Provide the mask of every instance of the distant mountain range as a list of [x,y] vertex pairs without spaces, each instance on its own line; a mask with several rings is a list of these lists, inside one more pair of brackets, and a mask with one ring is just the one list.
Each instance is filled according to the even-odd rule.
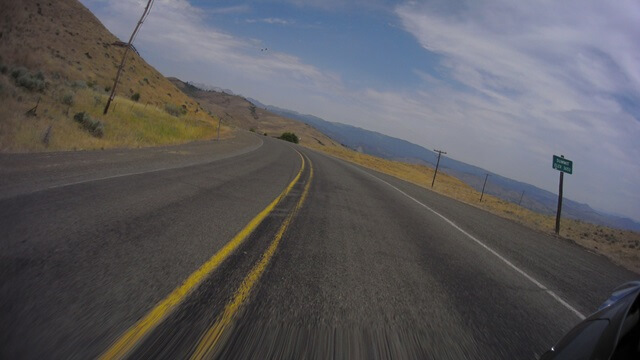
[[[309,124],[341,144],[357,151],[387,159],[424,164],[434,167],[437,157],[435,153],[421,146],[376,132],[340,123],[330,122],[312,115],[301,114],[294,111],[263,104],[255,99],[246,98],[257,107],[269,110],[273,113]],[[540,213],[551,215],[555,214],[557,203],[557,195],[529,184],[510,179],[475,166],[443,156],[440,163],[441,170],[458,178],[477,190],[481,190],[486,173],[490,173],[490,180],[487,184],[485,192],[510,202],[519,203],[522,195],[521,206]],[[596,211],[586,204],[577,202],[569,199],[563,199],[563,217],[577,219],[597,224],[628,230],[640,231],[640,224],[628,218]]]

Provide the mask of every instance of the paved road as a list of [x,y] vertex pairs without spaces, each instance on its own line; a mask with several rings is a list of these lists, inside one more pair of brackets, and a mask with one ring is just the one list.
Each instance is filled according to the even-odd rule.
[[82,358],[125,354],[131,358],[344,358],[525,359],[537,357],[584,316],[596,308],[616,285],[638,276],[591,252],[391,177],[367,170],[285,142],[241,133],[235,140],[218,144],[207,142],[168,148],[124,151],[0,156],[0,277],[0,358]]

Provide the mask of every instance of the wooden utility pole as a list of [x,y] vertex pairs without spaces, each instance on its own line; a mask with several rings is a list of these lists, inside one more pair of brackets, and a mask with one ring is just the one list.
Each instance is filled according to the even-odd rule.
[[445,152],[440,150],[434,149],[434,152],[437,152],[438,154],[437,162],[433,178],[431,188],[433,188],[435,181],[439,165],[441,155],[444,154],[448,154]]
[[220,137],[220,133],[221,121],[221,117],[219,117],[219,120],[217,132],[217,141],[219,141]]
[[525,192],[523,189],[518,205],[520,206]]
[[485,189],[485,188],[489,174],[487,173],[485,177],[485,178],[482,190],[481,196],[480,198],[480,202],[482,202],[483,197]]
[[154,0],[148,0],[148,2],[143,13],[132,34],[125,48],[122,60],[118,69],[116,77],[103,113],[106,115],[109,109],[110,105],[114,98],[117,85],[125,64],[127,55],[132,45],[132,43],[140,27],[148,15],[150,11],[152,4]]

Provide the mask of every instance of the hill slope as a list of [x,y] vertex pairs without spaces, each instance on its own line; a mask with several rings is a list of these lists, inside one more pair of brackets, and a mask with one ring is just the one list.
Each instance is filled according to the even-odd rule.
[[168,78],[174,85],[197,101],[205,109],[212,114],[220,118],[225,124],[247,130],[252,130],[261,134],[266,133],[270,136],[279,136],[284,132],[294,132],[299,138],[302,145],[313,147],[321,147],[328,146],[335,147],[340,145],[310,125],[278,115],[255,105],[243,97],[232,93],[203,88],[174,78]]
[[[2,0],[0,4],[0,70],[0,151],[23,151],[44,150],[47,146],[54,149],[93,148],[116,146],[141,146],[180,142],[213,136],[217,122],[143,59],[134,51],[130,51],[116,94],[115,108],[108,116],[102,116],[102,111],[124,51],[122,43],[102,25],[92,13],[76,0],[39,1],[35,0],[10,1]],[[84,110],[104,124],[104,135],[100,138],[93,136],[73,120],[73,114]],[[35,116],[25,116],[26,112],[37,104]],[[137,102],[129,99],[135,94],[140,94]]]

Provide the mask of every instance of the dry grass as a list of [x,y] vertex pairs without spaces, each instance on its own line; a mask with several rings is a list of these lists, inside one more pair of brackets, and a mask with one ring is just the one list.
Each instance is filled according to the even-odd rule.
[[[605,255],[617,263],[640,274],[640,233],[610,228],[574,220],[563,218],[560,233],[561,237],[572,241],[592,251]],[[480,193],[456,178],[443,173],[439,171],[433,190],[444,195],[490,212],[497,215],[517,222],[530,228],[547,234],[554,235],[555,217],[537,213],[485,193],[482,203],[479,202]],[[407,181],[426,188],[430,189],[434,169],[425,166],[410,164],[382,159],[343,148],[333,147],[325,147],[314,145],[310,147],[328,154]]]
[[[189,113],[183,116],[175,117],[153,105],[144,104],[120,97],[116,97],[109,112],[106,116],[101,113],[109,95],[102,91],[85,88],[72,91],[63,87],[58,91],[49,91],[54,96],[43,96],[36,94],[22,93],[20,89],[12,89],[21,95],[14,97],[0,92],[0,100],[3,105],[0,109],[0,152],[22,152],[77,149],[95,149],[119,147],[139,147],[181,143],[196,140],[213,138],[216,134],[217,122],[215,118],[198,118]],[[100,138],[94,137],[73,120],[74,114],[82,111],[86,112],[94,118],[100,120],[104,125],[104,136]],[[37,103],[38,96],[40,100],[36,117],[24,114]],[[231,132],[227,126],[221,129],[221,137],[229,137]],[[72,105],[66,105],[62,99],[68,97],[73,99]],[[44,142],[47,131],[49,131],[48,143]]]
[[[0,55],[0,67],[6,66],[10,71],[0,76],[0,151],[32,151],[147,146],[178,143],[214,137],[218,119],[210,115],[134,52],[130,52],[116,95],[115,106],[107,116],[102,116],[102,110],[125,48],[112,45],[118,40],[81,4],[74,0],[62,0],[46,2],[25,0],[14,2],[0,1]],[[42,72],[47,86],[41,91],[31,90],[19,86],[10,75],[11,69],[23,67],[32,73]],[[84,110],[105,123],[105,136],[97,139],[82,129],[72,120],[73,114]],[[163,111],[168,103],[186,113],[179,117],[174,117]],[[26,116],[25,112],[36,104],[40,98],[37,116]],[[50,125],[52,130],[48,147],[43,140]],[[129,100],[134,93],[141,94],[138,103]],[[69,108],[65,97],[73,96],[73,103]],[[229,136],[230,129],[223,126],[222,135]]]

